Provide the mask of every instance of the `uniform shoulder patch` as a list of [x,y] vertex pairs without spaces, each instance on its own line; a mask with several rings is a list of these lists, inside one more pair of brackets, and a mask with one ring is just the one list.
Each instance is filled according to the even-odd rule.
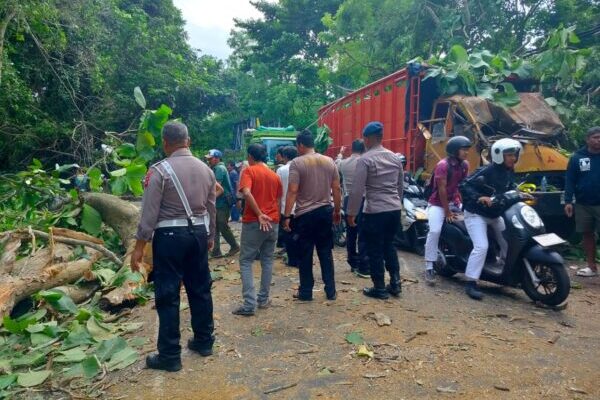
[[154,168],[150,168],[147,172],[147,173],[144,179],[144,187],[147,188],[149,184],[151,177],[154,172]]

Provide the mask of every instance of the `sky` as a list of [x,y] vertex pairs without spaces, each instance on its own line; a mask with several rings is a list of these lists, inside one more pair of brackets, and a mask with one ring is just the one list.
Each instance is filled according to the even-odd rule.
[[202,54],[209,54],[221,59],[225,59],[231,54],[231,50],[227,44],[227,40],[230,32],[234,27],[234,18],[246,19],[253,18],[258,18],[261,14],[250,4],[249,0],[174,0],[174,3],[182,12],[183,17],[186,22],[186,30],[188,34],[188,39],[192,47],[196,49],[200,49]]

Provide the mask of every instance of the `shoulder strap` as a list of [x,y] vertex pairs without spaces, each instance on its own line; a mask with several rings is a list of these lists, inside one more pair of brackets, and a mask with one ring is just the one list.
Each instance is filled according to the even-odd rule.
[[161,164],[164,168],[167,173],[170,177],[174,185],[182,203],[185,209],[188,218],[190,221],[193,215],[191,208],[182,186],[176,174],[172,167],[166,159]]

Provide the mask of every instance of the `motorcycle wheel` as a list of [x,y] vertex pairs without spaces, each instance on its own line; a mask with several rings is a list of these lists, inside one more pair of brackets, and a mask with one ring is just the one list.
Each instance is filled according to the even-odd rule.
[[440,237],[438,245],[438,258],[434,265],[434,270],[438,275],[446,277],[450,277],[454,276],[457,272],[449,266],[448,262],[445,256],[445,254],[449,252],[450,246]]
[[570,290],[570,279],[566,270],[562,264],[532,263],[532,269],[540,281],[537,285],[533,283],[527,270],[523,269],[523,289],[527,295],[531,299],[535,301],[539,301],[547,305],[552,306],[558,305],[565,301],[569,294]]
[[346,222],[344,218],[342,218],[339,225],[333,225],[334,242],[337,246],[341,247],[345,247],[346,245]]

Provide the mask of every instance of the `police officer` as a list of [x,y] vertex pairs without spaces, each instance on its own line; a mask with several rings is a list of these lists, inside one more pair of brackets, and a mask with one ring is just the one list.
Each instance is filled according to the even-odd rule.
[[[363,130],[364,143],[367,150],[357,161],[350,195],[348,203],[348,224],[356,227],[356,218],[361,205],[363,194],[365,195],[365,202],[362,220],[362,230],[365,237],[372,281],[374,286],[363,290],[364,295],[379,299],[387,299],[390,295],[399,296],[401,287],[398,256],[393,241],[400,224],[403,186],[403,170],[401,158],[382,146],[383,132],[383,123],[376,121],[368,123]],[[384,261],[390,275],[390,284],[385,286],[385,276]]]
[[188,347],[203,356],[211,356],[214,339],[213,307],[211,293],[211,279],[208,264],[208,250],[213,246],[216,218],[215,200],[216,196],[216,182],[214,174],[209,167],[193,156],[189,149],[190,141],[186,125],[176,122],[169,122],[163,126],[163,148],[168,158],[152,166],[149,170],[145,180],[145,188],[142,204],[142,213],[136,236],[137,241],[131,259],[131,268],[135,271],[139,270],[145,244],[152,240],[153,258],[153,272],[155,288],[155,305],[159,318],[158,353],[147,357],[146,364],[148,368],[164,370],[173,372],[181,369],[179,317],[180,285],[183,280],[189,301],[194,338],[188,341]]

